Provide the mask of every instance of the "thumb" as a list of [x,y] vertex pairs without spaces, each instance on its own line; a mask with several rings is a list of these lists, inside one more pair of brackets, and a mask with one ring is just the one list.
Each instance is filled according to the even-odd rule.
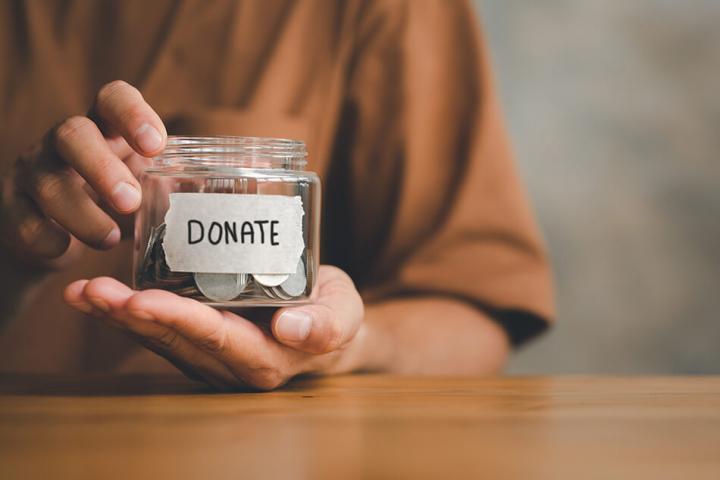
[[362,321],[364,313],[362,300],[349,276],[341,270],[331,266],[321,266],[318,277],[317,296],[312,304],[280,309],[274,315],[271,326],[274,337],[281,343],[300,351],[317,354],[330,352],[338,349],[354,338]]

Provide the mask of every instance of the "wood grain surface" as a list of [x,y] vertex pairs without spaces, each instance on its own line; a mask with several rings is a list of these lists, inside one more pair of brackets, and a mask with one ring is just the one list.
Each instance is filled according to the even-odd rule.
[[720,479],[720,377],[598,377],[414,378],[383,376],[351,376],[297,381],[277,392],[220,394],[210,392],[202,385],[174,377],[142,376],[118,377],[96,376],[69,377],[0,376],[0,478],[308,478],[356,479],[395,478],[541,478],[545,479],[646,478]]

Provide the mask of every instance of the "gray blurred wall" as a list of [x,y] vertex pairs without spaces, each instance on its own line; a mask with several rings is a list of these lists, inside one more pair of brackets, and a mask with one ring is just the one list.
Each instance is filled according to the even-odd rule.
[[491,49],[496,76],[519,163],[551,251],[558,289],[559,324],[551,333],[519,352],[512,363],[511,373],[573,372],[640,373],[720,373],[720,0],[669,1],[653,0],[479,0],[475,1]]

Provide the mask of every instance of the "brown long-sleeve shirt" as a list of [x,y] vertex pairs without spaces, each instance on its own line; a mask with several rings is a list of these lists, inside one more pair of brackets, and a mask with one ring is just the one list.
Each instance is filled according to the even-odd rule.
[[[470,6],[463,0],[347,0],[271,0],[42,1],[0,2],[0,166],[4,170],[55,123],[70,115],[85,113],[100,85],[118,78],[137,86],[165,121],[170,133],[267,136],[305,139],[309,150],[309,168],[319,173],[325,186],[322,261],[337,265],[350,273],[368,303],[399,295],[438,295],[462,299],[482,309],[500,322],[516,344],[540,332],[552,318],[552,294],[546,258],[514,166],[491,81],[486,56]],[[63,305],[60,292],[69,281],[103,274],[130,281],[131,242],[126,240],[110,252],[90,251],[71,268],[48,274],[11,274],[35,278],[33,288],[21,288],[3,309],[8,312],[0,342],[0,371],[150,370],[153,357],[125,337]],[[6,292],[24,282],[9,277],[14,259],[0,259]]]

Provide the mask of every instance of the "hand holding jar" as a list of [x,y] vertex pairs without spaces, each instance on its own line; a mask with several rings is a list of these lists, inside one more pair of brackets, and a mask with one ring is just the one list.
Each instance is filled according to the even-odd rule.
[[[291,269],[287,258],[266,270],[251,263],[252,271],[213,272],[202,268],[196,271],[165,271],[158,265],[153,272],[192,279],[192,290],[173,293],[155,276],[143,285],[136,274],[136,285],[149,290],[138,291],[107,277],[72,282],[65,291],[65,299],[72,307],[105,320],[176,364],[181,370],[222,389],[250,386],[265,389],[277,387],[298,373],[343,371],[355,368],[350,357],[358,350],[363,317],[363,304],[349,276],[334,267],[317,267],[316,223],[306,223],[301,230],[303,239]],[[150,172],[148,183],[159,182],[146,190],[138,178],[165,146],[168,138],[161,120],[136,89],[119,80],[101,88],[88,115],[69,118],[51,130],[39,144],[20,158],[13,169],[2,181],[2,207],[0,217],[3,247],[22,259],[50,268],[60,268],[75,260],[84,248],[107,249],[117,245],[123,235],[129,234],[132,217],[139,209],[136,243],[136,271],[143,272],[146,251],[154,231],[155,239],[170,205],[143,196],[209,192],[226,194],[227,176],[218,184],[216,175],[182,181],[168,174],[167,165],[155,165],[155,176]],[[275,310],[269,332],[240,316],[198,302],[237,306],[227,302],[288,305],[300,300],[304,303]],[[260,185],[272,195],[275,188],[284,188],[283,176],[259,174],[250,180],[234,177],[233,188],[242,187],[241,194],[254,193],[245,189]],[[258,224],[255,218],[253,235],[267,235],[271,247],[293,232],[280,230],[280,224]],[[229,275],[236,279],[237,295],[226,298],[218,293],[214,275]],[[306,218],[317,215],[310,206],[316,197],[300,193]],[[223,230],[223,234],[243,237],[242,222],[239,232]],[[165,239],[157,245],[167,249],[173,245]],[[282,179],[278,182],[257,182],[260,178]],[[292,276],[305,278],[303,282],[287,282]],[[191,240],[198,240],[199,230],[194,230]],[[175,178],[169,186],[162,178]],[[228,286],[224,276],[220,287]]]
[[65,300],[79,310],[99,317],[126,332],[146,346],[169,360],[191,378],[200,379],[221,390],[230,390],[241,387],[274,389],[301,373],[336,373],[354,370],[364,348],[366,333],[363,323],[363,303],[349,276],[335,267],[321,265],[310,303],[300,306],[280,309],[274,313],[269,334],[258,324],[230,311],[217,310],[196,300],[157,289],[134,291],[119,281],[105,277],[74,282],[65,289]]
[[110,249],[119,242],[123,233],[130,233],[128,215],[137,210],[141,203],[140,185],[134,172],[142,165],[142,159],[161,152],[166,142],[166,131],[160,118],[144,100],[139,91],[121,80],[104,85],[98,92],[88,115],[70,117],[51,129],[37,145],[20,156],[13,168],[2,180],[2,207],[0,214],[3,248],[35,264],[58,266],[80,252],[84,245],[99,249]]

